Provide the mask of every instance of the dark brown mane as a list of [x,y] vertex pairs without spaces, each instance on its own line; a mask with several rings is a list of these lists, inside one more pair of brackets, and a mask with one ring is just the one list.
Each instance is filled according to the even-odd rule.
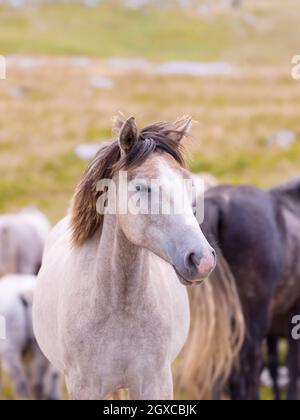
[[73,245],[81,245],[89,238],[93,236],[100,226],[103,218],[96,210],[96,206],[99,195],[97,191],[97,183],[103,179],[111,179],[119,170],[128,170],[137,167],[143,163],[155,152],[166,153],[174,158],[181,166],[185,167],[185,163],[183,155],[183,149],[180,143],[180,139],[187,133],[183,131],[182,125],[167,122],[154,124],[147,127],[140,131],[139,136],[139,141],[128,154],[122,156],[118,140],[102,147],[88,167],[75,191],[71,205],[71,227],[72,241]]

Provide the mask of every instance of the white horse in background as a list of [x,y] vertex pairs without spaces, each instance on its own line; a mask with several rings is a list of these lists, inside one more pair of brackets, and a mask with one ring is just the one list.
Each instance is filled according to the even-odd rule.
[[[6,338],[0,337],[0,368],[9,378],[16,396],[22,399],[59,399],[59,373],[55,369],[51,367],[48,361],[41,352],[34,337],[32,323],[32,309],[33,295],[36,284],[36,277],[27,275],[10,275],[4,277],[0,282],[0,314],[5,325]],[[28,359],[24,365],[23,360],[24,355],[28,356]]]
[[[45,355],[65,376],[70,399],[103,399],[106,395],[123,388],[129,389],[130,399],[173,399],[173,382],[171,365],[184,345],[189,329],[189,307],[186,286],[201,283],[215,267],[215,253],[205,238],[193,213],[193,206],[186,189],[182,187],[184,180],[192,180],[191,175],[184,166],[180,142],[190,129],[192,119],[184,118],[171,123],[158,123],[139,131],[133,117],[125,121],[119,118],[114,122],[119,130],[117,140],[101,149],[95,159],[90,165],[75,193],[70,215],[59,223],[52,232],[47,243],[34,300],[33,315],[35,333],[39,344]],[[171,197],[175,187],[177,194],[172,199],[172,207],[184,202],[185,206],[181,214],[110,214],[100,215],[96,209],[100,194],[97,189],[98,181],[109,178],[114,180],[117,187],[117,203],[121,200],[119,188],[119,171],[126,171],[132,188],[129,192],[130,197],[137,192],[141,192],[141,206],[148,206],[150,196],[154,203],[159,202],[159,192],[152,191],[150,181],[159,179],[163,195]]]
[[0,277],[9,274],[36,274],[39,270],[41,263],[43,251],[46,239],[51,229],[50,224],[45,215],[35,208],[27,208],[17,213],[4,215],[0,216]]

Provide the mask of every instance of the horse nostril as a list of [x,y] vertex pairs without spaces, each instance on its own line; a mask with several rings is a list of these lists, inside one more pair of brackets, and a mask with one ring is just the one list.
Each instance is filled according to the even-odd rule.
[[206,255],[201,252],[191,252],[186,255],[185,262],[185,266],[189,273],[194,274],[198,273],[205,274],[209,272],[214,268],[216,263],[217,257],[215,250],[211,249],[211,251],[207,251]]
[[188,268],[194,270],[196,268],[197,270],[200,263],[202,257],[198,256],[194,253],[190,253],[187,257],[187,264],[186,264]]

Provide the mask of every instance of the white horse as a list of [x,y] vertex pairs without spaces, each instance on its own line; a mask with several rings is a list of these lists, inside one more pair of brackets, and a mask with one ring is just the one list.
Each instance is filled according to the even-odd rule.
[[37,274],[41,264],[42,256],[45,242],[51,228],[48,220],[41,212],[34,208],[27,208],[18,213],[4,215],[0,216],[0,277],[5,275],[18,273],[23,274]]
[[[32,309],[33,295],[36,284],[36,277],[27,275],[10,275],[4,277],[0,283],[0,314],[5,325],[6,337],[0,337],[0,361],[2,371],[6,373],[11,381],[15,393],[17,397],[24,399],[34,398],[35,399],[59,399],[59,373],[55,369],[51,367],[48,361],[41,352],[34,337],[32,323]],[[28,362],[25,369],[23,362],[23,357],[26,353],[28,357]]]
[[[129,389],[130,399],[171,399],[173,395],[173,382],[171,365],[185,343],[189,328],[189,305],[185,286],[198,284],[207,277],[215,267],[215,254],[202,233],[193,212],[187,189],[182,188],[183,180],[191,178],[191,174],[185,169],[181,151],[180,141],[187,133],[191,125],[191,118],[184,118],[171,123],[158,123],[138,131],[133,117],[124,122],[121,118],[114,121],[119,131],[117,140],[102,149],[87,170],[75,194],[70,216],[61,221],[53,230],[47,244],[34,300],[33,316],[35,333],[40,347],[54,366],[64,373],[70,399],[103,399],[106,395],[123,388]],[[130,212],[100,215],[96,210],[97,204],[102,197],[97,189],[98,181],[109,178],[115,181],[118,203],[125,190],[119,189],[119,170],[126,171],[130,184],[129,199],[139,192],[141,208],[149,205],[149,196],[151,202],[159,202],[159,192],[151,190],[150,180],[159,178],[163,195],[170,197],[172,206],[185,202],[184,210],[179,214],[148,214],[142,211],[135,215]],[[178,194],[173,195],[174,188]]]

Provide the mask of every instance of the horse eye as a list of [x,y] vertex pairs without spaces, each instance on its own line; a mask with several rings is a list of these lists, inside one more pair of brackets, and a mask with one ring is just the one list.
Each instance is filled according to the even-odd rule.
[[137,185],[139,186],[136,186],[136,191],[141,191],[141,186]]
[[151,193],[151,187],[148,187],[148,193]]

